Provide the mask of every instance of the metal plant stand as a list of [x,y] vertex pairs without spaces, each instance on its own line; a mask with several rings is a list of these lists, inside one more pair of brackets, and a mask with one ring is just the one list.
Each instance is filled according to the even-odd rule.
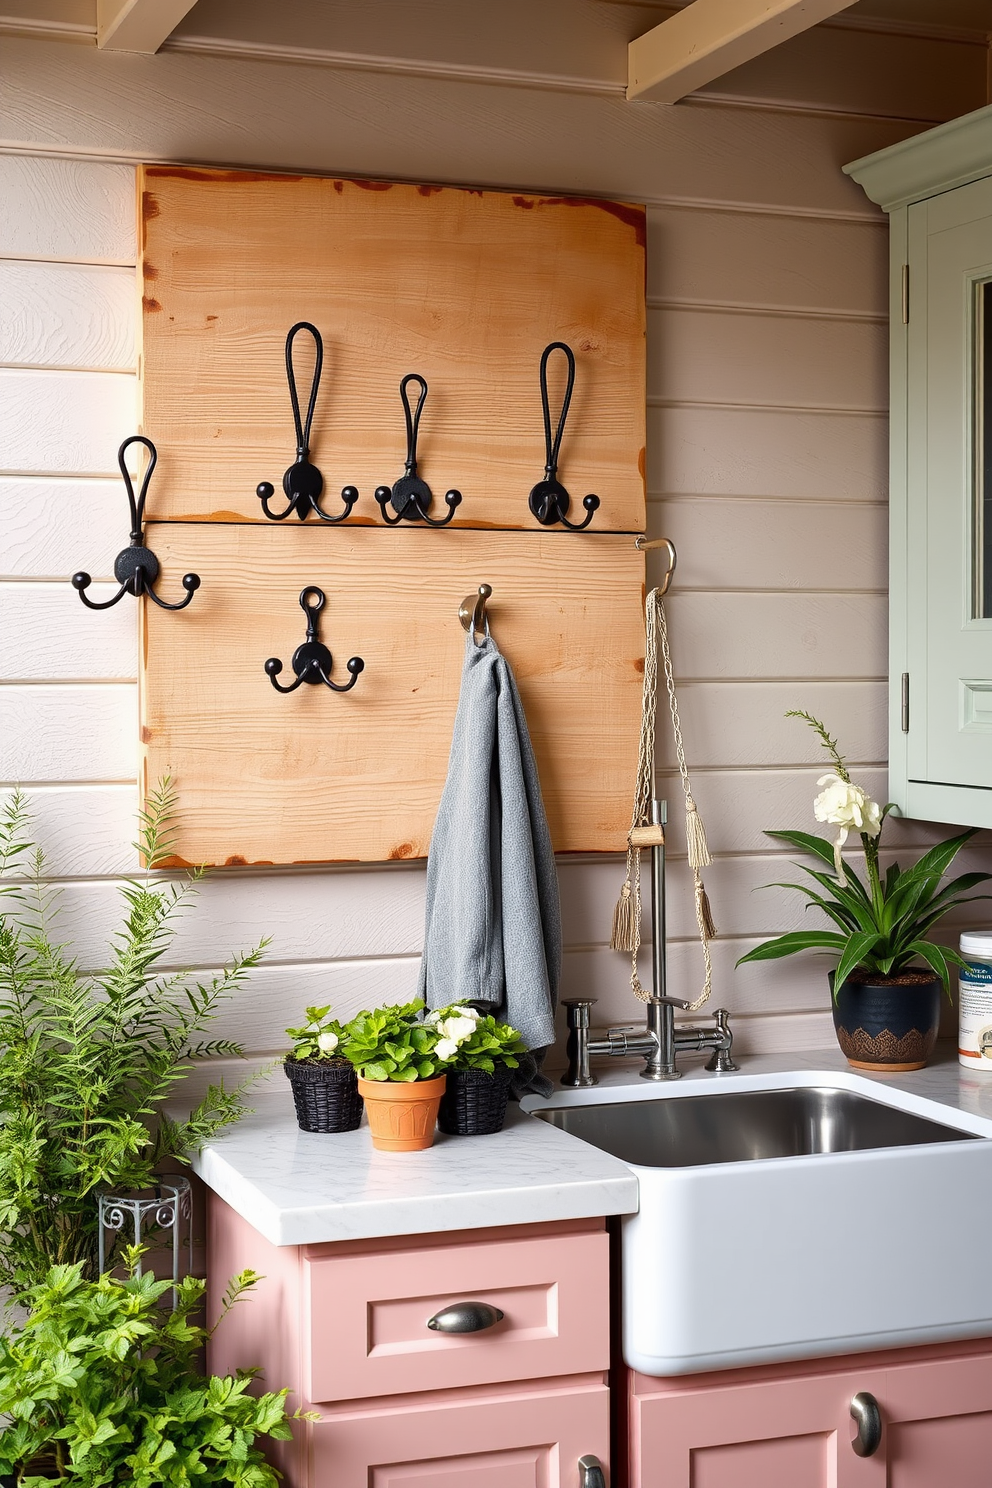
[[176,1289],[180,1280],[189,1273],[192,1248],[192,1215],[191,1184],[186,1177],[169,1175],[160,1179],[152,1188],[133,1195],[121,1196],[106,1194],[99,1196],[99,1270],[102,1275],[106,1271],[108,1252],[113,1252],[114,1244],[107,1245],[107,1231],[114,1232],[115,1236],[127,1228],[132,1232],[131,1244],[145,1245],[151,1235],[158,1237],[165,1233],[171,1236],[173,1304],[177,1301]]

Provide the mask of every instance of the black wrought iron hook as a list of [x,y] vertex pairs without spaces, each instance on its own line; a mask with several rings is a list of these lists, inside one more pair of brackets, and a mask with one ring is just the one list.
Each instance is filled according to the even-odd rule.
[[[417,445],[420,421],[428,392],[428,384],[420,374],[413,373],[405,375],[400,384],[400,396],[403,404],[406,426],[407,450],[404,475],[391,487],[379,486],[373,495],[380,507],[384,521],[394,526],[404,519],[424,522],[435,527],[445,526],[451,521],[463,498],[459,491],[452,489],[446,493],[444,499],[449,511],[443,519],[430,518],[429,511],[432,500],[432,488],[418,475],[417,460]],[[419,393],[415,412],[411,407],[407,389],[410,383],[419,384]],[[391,517],[386,509],[390,503],[398,515]]]
[[[298,322],[288,332],[285,349],[285,362],[296,435],[297,448],[295,461],[283,475],[283,489],[288,499],[288,506],[280,513],[273,512],[268,504],[275,491],[270,482],[260,482],[256,490],[266,517],[280,522],[295,512],[300,520],[305,520],[311,511],[324,522],[337,523],[346,520],[359,497],[358,489],[352,485],[343,486],[341,495],[345,505],[344,510],[334,517],[325,513],[318,504],[324,485],[322,473],[310,460],[310,437],[323,363],[323,344],[321,335],[315,326],[307,322]],[[305,424],[302,419],[293,362],[293,343],[299,331],[308,331],[313,338],[315,347],[315,363]]]
[[[157,451],[152,441],[142,436],[131,436],[119,446],[118,462],[125,484],[131,516],[130,545],[116,557],[113,573],[120,584],[117,594],[106,602],[95,602],[87,598],[85,591],[93,582],[88,572],[80,571],[72,575],[71,582],[85,605],[92,610],[104,610],[116,605],[126,592],[137,597],[144,594],[162,609],[179,611],[188,605],[202,582],[196,573],[183,575],[182,585],[186,592],[185,599],[176,603],[167,603],[158,596],[153,588],[160,571],[156,556],[144,545],[143,516],[149,481],[157,463]],[[125,461],[125,453],[132,444],[139,444],[147,450],[149,459],[137,499]]]
[[[542,525],[549,526],[559,522],[571,530],[579,531],[587,528],[600,504],[600,498],[594,494],[585,495],[582,503],[587,515],[579,524],[568,521],[567,514],[570,504],[570,495],[558,478],[558,459],[575,380],[575,358],[569,346],[562,342],[549,343],[542,354],[540,366],[540,383],[545,435],[546,454],[545,477],[532,488],[529,498],[530,511]],[[547,372],[548,361],[555,350],[565,353],[568,369],[567,382],[555,434],[552,438]]]
[[[297,680],[285,687],[276,680],[284,665],[278,658],[269,658],[264,664],[264,669],[273,685],[280,693],[291,693],[304,683],[317,684],[321,683],[338,692],[346,692],[354,686],[365,665],[364,659],[357,656],[350,658],[346,664],[351,679],[345,684],[336,683],[330,677],[333,661],[330,650],[318,639],[318,617],[325,604],[325,594],[317,586],[307,586],[300,594],[299,602],[307,619],[306,640],[293,652],[292,665]],[[308,596],[313,596],[312,602],[308,602]]]

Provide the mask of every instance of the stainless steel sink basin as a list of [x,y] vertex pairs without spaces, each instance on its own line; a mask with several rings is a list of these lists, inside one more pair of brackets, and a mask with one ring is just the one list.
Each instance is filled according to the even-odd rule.
[[637,1103],[627,1102],[537,1110],[532,1114],[628,1163],[653,1168],[678,1168],[908,1146],[979,1139],[959,1130],[842,1088],[800,1086],[785,1089],[739,1091]]

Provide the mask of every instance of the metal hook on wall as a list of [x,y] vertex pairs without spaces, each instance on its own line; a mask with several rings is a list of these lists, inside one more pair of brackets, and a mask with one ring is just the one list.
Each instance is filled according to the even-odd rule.
[[655,586],[658,590],[660,597],[664,597],[669,589],[675,572],[677,561],[677,554],[674,544],[667,538],[653,539],[649,540],[639,535],[635,540],[635,548],[642,551],[663,547],[667,549],[668,567],[660,583]]
[[[105,610],[118,603],[126,592],[136,596],[145,595],[161,608],[168,610],[180,610],[188,605],[201,582],[197,573],[184,574],[181,583],[187,594],[181,602],[169,603],[159,598],[153,587],[159,575],[159,565],[154,553],[144,545],[143,516],[149,481],[157,463],[157,451],[152,441],[142,436],[131,436],[119,446],[118,463],[125,483],[131,518],[130,545],[117,556],[114,566],[114,574],[120,585],[118,592],[109,601],[97,602],[88,599],[85,592],[92,582],[90,574],[82,570],[72,575],[71,582],[85,605],[92,610]],[[139,444],[148,451],[149,459],[137,499],[125,461],[125,453],[132,444]]]
[[[268,482],[259,483],[256,490],[266,517],[275,521],[283,521],[295,511],[300,520],[305,520],[311,511],[324,522],[337,523],[346,520],[360,494],[354,485],[346,485],[340,492],[346,507],[338,515],[332,516],[322,510],[318,502],[324,487],[322,472],[310,461],[310,439],[323,362],[323,343],[319,330],[309,322],[298,322],[288,332],[285,348],[285,362],[297,442],[296,459],[283,475],[283,489],[288,499],[288,506],[280,513],[272,512],[268,504],[274,493],[274,486]],[[293,343],[299,331],[308,331],[313,338],[315,349],[315,362],[305,423],[301,419],[300,406],[293,362]]]
[[283,663],[277,658],[269,658],[264,664],[264,669],[274,687],[281,693],[291,693],[304,683],[317,684],[321,683],[338,692],[346,692],[354,686],[365,665],[364,659],[357,656],[350,658],[346,664],[351,679],[345,684],[336,683],[330,677],[333,661],[331,652],[318,638],[318,617],[325,604],[325,593],[317,586],[308,586],[300,593],[299,602],[307,620],[306,639],[295,651],[291,662],[297,680],[285,687],[276,680],[283,668]]
[[484,639],[488,634],[488,619],[486,611],[487,600],[493,595],[491,585],[483,584],[478,587],[477,593],[466,596],[459,607],[458,616],[462,627],[476,639],[480,634]]
[[[568,520],[567,515],[571,499],[567,490],[558,479],[558,463],[563,434],[573,392],[575,376],[575,358],[569,346],[562,342],[549,343],[542,354],[540,366],[540,383],[546,447],[545,477],[532,488],[529,498],[530,511],[542,525],[549,526],[559,522],[568,529],[578,531],[587,528],[600,504],[600,498],[593,494],[586,495],[581,502],[587,514],[582,522],[574,523]],[[552,437],[547,371],[548,362],[553,351],[563,351],[567,361],[567,382],[556,430]]]
[[[432,491],[428,484],[419,476],[417,462],[417,445],[420,421],[428,392],[428,384],[420,374],[412,373],[405,375],[400,384],[400,394],[405,416],[407,449],[404,473],[391,488],[384,485],[375,489],[374,496],[380,507],[384,521],[390,525],[397,525],[401,520],[424,521],[430,526],[441,527],[450,523],[463,498],[459,491],[452,489],[446,493],[444,499],[448,509],[447,515],[439,520],[428,515],[432,500]],[[411,409],[408,388],[411,383],[420,385],[416,409]],[[390,503],[398,515],[391,517],[386,509]]]

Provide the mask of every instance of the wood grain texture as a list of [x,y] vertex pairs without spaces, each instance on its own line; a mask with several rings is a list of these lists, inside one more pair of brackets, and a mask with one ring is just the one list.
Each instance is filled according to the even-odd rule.
[[137,773],[137,703],[135,686],[119,685],[62,686],[10,685],[0,686],[0,782],[13,784],[134,779]]
[[[137,604],[127,595],[117,606],[101,614],[87,610],[68,581],[57,584],[27,583],[0,583],[0,674],[11,680],[57,681],[132,680],[137,676]],[[93,602],[105,602],[117,592],[118,584],[94,583],[88,593]]]
[[[538,370],[545,345],[565,340],[577,356],[576,385],[560,458],[559,477],[572,494],[572,521],[587,491],[601,495],[597,529],[639,531],[643,527],[644,229],[642,209],[619,204],[304,177],[268,177],[148,167],[142,175],[144,304],[143,430],[165,450],[156,495],[158,516],[265,520],[254,490],[261,479],[276,486],[275,511],[284,509],[281,482],[295,446],[284,364],[285,334],[299,319],[314,322],[325,340],[324,371],[312,441],[312,460],[325,474],[327,512],[341,510],[336,491],[350,483],[363,493],[353,520],[381,521],[371,493],[402,475],[406,441],[398,385],[405,374],[418,371],[431,385],[420,428],[419,471],[435,492],[431,515],[445,514],[441,496],[452,487],[465,496],[453,525],[537,528],[526,499],[546,465]],[[311,339],[303,335],[296,346],[304,398],[313,364]],[[548,369],[556,414],[564,386],[560,353]]]
[[[139,867],[137,851],[132,844],[138,829],[138,802],[136,785],[60,785],[54,786],[34,786],[26,793],[31,840],[44,850],[47,873],[54,878],[83,877],[117,877],[136,872]],[[3,799],[9,799],[9,791],[2,791]]]
[[[458,604],[483,581],[495,589],[489,609],[494,636],[516,672],[538,761],[553,841],[560,851],[612,850],[624,841],[638,737],[643,646],[641,557],[628,537],[533,533],[423,532],[342,527],[328,531],[155,523],[155,548],[167,572],[180,562],[202,575],[203,587],[182,615],[147,612],[142,672],[146,778],[170,773],[178,783],[185,824],[178,840],[179,856],[195,862],[373,861],[425,855],[447,765],[465,638],[457,619]],[[336,658],[335,677],[349,656],[363,656],[367,668],[346,697],[309,685],[287,698],[275,692],[262,668],[267,656],[280,657],[286,669],[304,630],[298,595],[310,583],[327,593],[321,633]]]
[[116,452],[123,439],[135,432],[137,419],[136,378],[131,374],[48,370],[15,370],[0,368],[0,399],[5,409],[4,427],[0,435],[0,473],[108,475],[116,472]]
[[70,265],[22,261],[0,260],[0,301],[5,309],[0,324],[0,362],[9,365],[133,371],[135,367],[134,327],[137,296],[134,269],[95,265]]
[[134,167],[97,160],[76,160],[42,156],[0,155],[0,196],[6,207],[0,218],[0,256],[18,259],[29,258],[134,265],[136,253],[134,205]]
[[651,400],[839,410],[851,412],[883,412],[887,410],[887,326],[796,316],[768,317],[757,312],[741,314],[673,307],[649,310],[648,396]]
[[125,489],[118,475],[117,481],[50,477],[0,478],[0,529],[4,533],[0,554],[0,579],[19,578],[55,579],[65,577],[83,567],[96,579],[112,580],[115,556],[128,542],[129,522]]
[[845,315],[880,316],[887,294],[886,230],[883,222],[832,222],[746,212],[722,212],[717,208],[651,208],[648,212],[648,300],[719,304],[776,311],[801,310],[837,317]]
[[875,416],[799,413],[792,410],[679,406],[648,409],[648,491],[652,494],[683,492],[853,501],[886,499],[888,478],[887,420]]

